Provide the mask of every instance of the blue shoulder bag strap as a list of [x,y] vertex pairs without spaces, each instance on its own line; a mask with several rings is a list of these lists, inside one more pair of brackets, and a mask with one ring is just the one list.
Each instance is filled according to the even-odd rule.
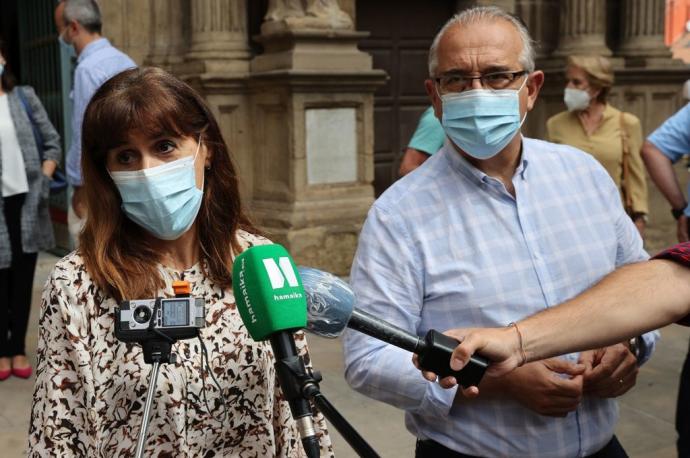
[[33,134],[39,154],[39,158],[42,163],[44,159],[43,148],[43,140],[40,132],[37,127],[33,116],[33,112],[31,108],[21,87],[17,86],[17,94],[29,118],[32,128]]

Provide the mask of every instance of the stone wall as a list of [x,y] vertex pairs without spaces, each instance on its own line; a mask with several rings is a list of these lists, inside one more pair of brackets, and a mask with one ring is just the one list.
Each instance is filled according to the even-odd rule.
[[[331,0],[295,2],[267,0],[268,11],[256,38],[264,51],[256,56],[247,25],[248,0],[111,0],[102,3],[105,35],[138,62],[166,67],[197,88],[210,103],[241,172],[242,192],[257,219],[273,239],[286,245],[298,261],[341,274],[347,274],[361,224],[373,199],[373,91],[385,78],[384,72],[372,68],[370,56],[357,50],[357,42],[367,34],[355,30],[356,0]],[[598,52],[613,59],[617,81],[610,100],[614,105],[639,116],[647,134],[682,105],[680,86],[688,75],[686,67],[673,60],[663,44],[663,0],[458,0],[457,9],[477,4],[497,4],[521,16],[537,41],[538,67],[546,71],[546,83],[537,106],[528,118],[524,129],[529,136],[543,137],[546,118],[562,109],[563,67],[568,54]],[[342,136],[344,128],[350,137],[329,148],[327,139]]]

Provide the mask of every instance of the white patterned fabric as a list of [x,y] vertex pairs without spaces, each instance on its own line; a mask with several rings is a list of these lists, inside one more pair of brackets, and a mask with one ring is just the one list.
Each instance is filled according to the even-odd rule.
[[[33,400],[29,440],[29,457],[130,457],[134,455],[143,413],[151,366],[144,363],[141,345],[119,342],[114,335],[114,299],[105,296],[91,280],[80,256],[74,252],[58,262],[45,288],[40,319],[37,376]],[[204,298],[206,306],[206,327],[201,329],[201,336],[209,352],[210,366],[222,389],[222,394],[207,375],[205,386],[210,413],[203,401],[201,351],[198,339],[179,341],[172,347],[178,358],[177,364],[162,364],[152,407],[144,457],[300,457],[305,455],[294,420],[276,378],[273,354],[269,342],[256,342],[251,339],[239,315],[232,291],[221,289],[206,278],[198,264],[180,273],[160,267],[167,286],[158,295],[173,297],[172,280],[183,279],[192,283],[192,296]],[[332,449],[323,415],[315,416],[315,425],[320,439],[322,456],[332,456]],[[265,239],[239,231],[242,248],[269,242]],[[297,349],[308,359],[307,345],[303,333],[296,333]],[[228,411],[226,421],[220,422],[223,412],[221,397],[226,400]]]

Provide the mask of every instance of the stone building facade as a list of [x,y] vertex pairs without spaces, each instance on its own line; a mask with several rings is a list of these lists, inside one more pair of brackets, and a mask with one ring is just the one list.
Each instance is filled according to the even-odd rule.
[[436,31],[454,12],[475,4],[496,4],[522,17],[538,44],[538,67],[546,71],[546,84],[537,107],[528,118],[525,129],[529,136],[542,137],[547,117],[562,110],[563,65],[568,54],[596,52],[611,57],[616,69],[616,85],[610,98],[614,105],[639,116],[647,134],[682,104],[680,86],[690,75],[686,67],[673,59],[664,44],[664,0],[434,0],[232,0],[110,0],[102,3],[106,36],[140,63],[165,67],[198,88],[212,106],[242,174],[242,192],[258,222],[274,241],[285,244],[298,262],[346,275],[356,246],[358,232],[374,197],[393,182],[401,150],[428,102],[422,84],[426,74],[426,51]]

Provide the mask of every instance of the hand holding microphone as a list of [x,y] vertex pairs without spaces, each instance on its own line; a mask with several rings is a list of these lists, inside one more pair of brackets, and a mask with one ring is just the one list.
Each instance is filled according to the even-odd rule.
[[329,273],[306,267],[298,267],[307,298],[308,314],[307,330],[322,337],[335,338],[347,327],[416,354],[419,367],[442,378],[452,376],[464,388],[478,385],[488,364],[487,360],[477,355],[472,355],[460,370],[453,370],[450,365],[453,352],[460,342],[456,339],[431,329],[423,339],[361,310],[354,308],[355,299],[354,292],[346,283]]

